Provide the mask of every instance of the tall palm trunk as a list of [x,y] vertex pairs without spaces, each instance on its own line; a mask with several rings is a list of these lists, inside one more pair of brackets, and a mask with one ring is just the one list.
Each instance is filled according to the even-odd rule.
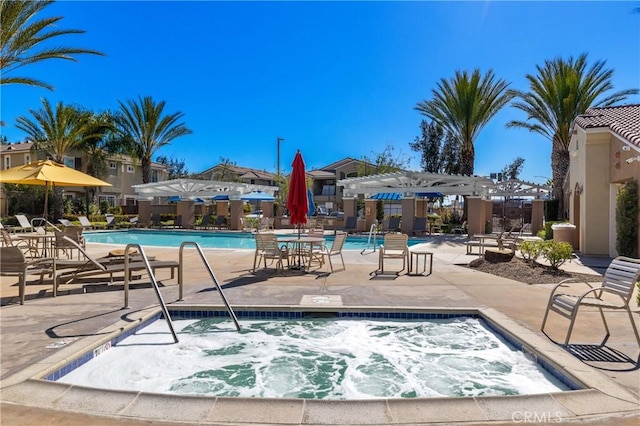
[[551,161],[553,184],[553,198],[558,200],[558,209],[557,216],[558,220],[564,220],[567,216],[565,213],[564,200],[565,202],[564,183],[565,179],[570,166],[570,156],[568,150],[557,143],[554,138],[551,157]]
[[144,158],[143,157],[141,161],[142,165],[142,173],[143,183],[148,183],[150,182],[151,170],[151,163],[150,159]]
[[461,171],[463,175],[470,176],[474,175],[474,169],[475,151],[473,143],[468,144],[464,144],[461,151],[461,160],[462,164]]

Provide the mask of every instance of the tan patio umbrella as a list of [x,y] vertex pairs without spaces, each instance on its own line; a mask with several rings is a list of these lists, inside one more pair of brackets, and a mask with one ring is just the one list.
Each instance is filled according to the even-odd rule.
[[47,205],[48,199],[47,193],[50,186],[73,186],[77,187],[96,186],[113,186],[108,183],[76,170],[50,160],[40,160],[23,165],[0,171],[0,183],[7,183],[31,185],[43,185],[47,187],[45,193],[45,204],[44,217],[47,218],[48,209]]

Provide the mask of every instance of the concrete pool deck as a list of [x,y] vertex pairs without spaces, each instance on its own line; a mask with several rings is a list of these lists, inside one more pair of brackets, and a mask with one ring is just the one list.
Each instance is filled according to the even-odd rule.
[[[123,309],[123,292],[110,290],[98,285],[87,287],[95,291],[84,293],[82,284],[61,285],[58,298],[51,298],[51,285],[28,284],[26,305],[18,306],[16,278],[0,277],[3,305],[0,309],[1,345],[1,420],[3,425],[58,424],[218,424],[447,424],[468,422],[500,424],[533,422],[554,424],[560,422],[637,425],[640,418],[640,375],[637,364],[638,350],[625,312],[606,313],[613,334],[604,350],[582,353],[583,361],[548,340],[539,330],[549,293],[554,283],[529,285],[461,267],[477,256],[465,254],[465,237],[441,236],[426,239],[425,247],[434,252],[434,272],[428,276],[375,277],[370,274],[377,268],[377,252],[345,251],[346,270],[325,275],[320,273],[280,275],[272,273],[250,274],[253,258],[253,250],[204,250],[232,306],[273,305],[298,306],[311,295],[338,296],[344,306],[364,307],[406,307],[484,310],[517,328],[544,353],[559,357],[566,366],[589,382],[591,389],[556,394],[514,397],[458,398],[382,401],[341,401],[341,410],[322,401],[283,401],[176,397],[91,391],[31,379],[54,359],[79,351],[149,311],[156,301],[152,288],[140,288],[131,290],[129,308]],[[178,290],[175,280],[168,279],[168,272],[159,272],[164,300],[172,306],[222,303],[203,266],[193,251],[188,251],[184,301],[177,302]],[[584,309],[571,341],[595,344],[601,340],[602,327],[598,312]],[[565,269],[600,274],[611,259],[580,258],[566,265]],[[178,259],[177,249],[145,247],[146,253],[163,260]],[[568,322],[554,315],[550,320],[550,336],[560,340]],[[105,255],[113,246],[89,244],[90,254]],[[633,317],[638,321],[637,306]]]

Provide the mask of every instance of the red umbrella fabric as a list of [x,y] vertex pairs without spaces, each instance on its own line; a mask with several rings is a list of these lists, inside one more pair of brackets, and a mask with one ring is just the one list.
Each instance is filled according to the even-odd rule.
[[307,214],[309,209],[306,182],[305,164],[299,149],[293,161],[288,193],[287,208],[290,214],[290,222],[293,226],[297,224],[304,225],[307,221]]

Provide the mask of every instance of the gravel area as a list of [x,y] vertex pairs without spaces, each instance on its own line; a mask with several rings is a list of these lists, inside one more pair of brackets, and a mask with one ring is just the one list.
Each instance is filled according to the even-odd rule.
[[480,259],[471,263],[468,267],[487,273],[516,280],[528,284],[551,284],[569,278],[590,282],[600,282],[602,278],[600,275],[586,274],[570,272],[562,270],[555,270],[549,266],[537,263],[530,264],[515,256],[510,262],[498,262],[492,263]]

